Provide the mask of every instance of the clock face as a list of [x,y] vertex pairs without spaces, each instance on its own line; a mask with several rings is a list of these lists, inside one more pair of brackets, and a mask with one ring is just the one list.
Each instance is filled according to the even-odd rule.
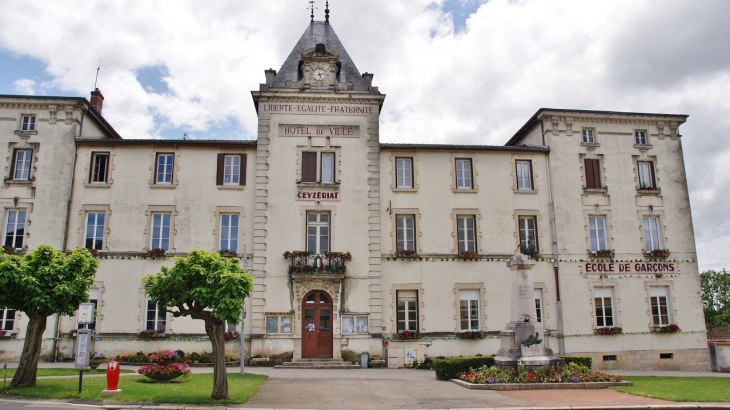
[[314,70],[313,75],[312,75],[315,80],[320,81],[324,80],[326,77],[326,72],[325,70],[321,68],[318,68]]

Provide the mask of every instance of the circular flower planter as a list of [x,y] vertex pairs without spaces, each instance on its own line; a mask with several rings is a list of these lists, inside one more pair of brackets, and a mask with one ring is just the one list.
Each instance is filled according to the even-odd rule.
[[89,367],[93,370],[97,370],[100,365],[107,362],[107,359],[89,359]]

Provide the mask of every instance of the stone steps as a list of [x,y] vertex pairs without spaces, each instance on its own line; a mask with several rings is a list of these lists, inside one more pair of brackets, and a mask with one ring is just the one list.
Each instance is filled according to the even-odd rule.
[[274,368],[289,369],[359,369],[361,366],[352,364],[350,362],[346,362],[341,359],[296,359],[290,362],[286,362],[281,365],[274,366]]

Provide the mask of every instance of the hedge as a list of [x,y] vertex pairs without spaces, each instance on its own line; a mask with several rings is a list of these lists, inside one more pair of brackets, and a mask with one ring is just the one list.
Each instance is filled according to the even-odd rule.
[[471,368],[476,369],[486,366],[492,367],[495,362],[493,356],[468,356],[464,357],[457,357],[446,359],[437,358],[432,362],[436,373],[436,377],[440,380],[458,379],[460,375],[467,371]]
[[591,369],[592,369],[592,359],[591,357],[579,356],[563,356],[559,358],[561,358],[565,360],[566,365],[570,363],[575,363],[579,365],[587,367]]

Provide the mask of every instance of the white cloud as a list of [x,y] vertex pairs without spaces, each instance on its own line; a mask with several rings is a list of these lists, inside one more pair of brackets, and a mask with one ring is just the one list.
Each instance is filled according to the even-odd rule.
[[19,94],[28,95],[36,95],[36,81],[29,79],[19,79],[13,82],[15,91]]
[[[681,0],[542,1],[534,0],[492,0],[483,4],[469,0],[460,0],[463,6],[478,7],[466,22],[466,29],[454,30],[452,16],[438,8],[444,1],[418,0],[372,0],[365,2],[339,2],[331,5],[331,22],[358,68],[375,74],[374,84],[387,95],[381,119],[381,140],[391,142],[428,142],[502,144],[540,107],[679,113],[692,115],[681,129],[701,267],[704,259],[729,266],[730,256],[730,232],[717,216],[730,214],[730,191],[724,165],[730,151],[730,139],[724,137],[730,125],[730,44],[725,40],[730,34],[723,18],[730,14],[730,3],[720,0],[703,2],[703,7]],[[38,1],[32,3],[8,2],[0,16],[0,47],[47,62],[52,86],[86,96],[93,87],[97,63],[101,59],[99,86],[105,95],[104,115],[126,138],[156,138],[165,129],[183,129],[200,139],[216,125],[238,123],[244,136],[255,137],[257,122],[250,94],[264,80],[263,69],[278,69],[308,24],[308,12],[299,1],[258,2],[237,0],[130,2]],[[165,66],[167,93],[159,94],[139,83],[135,71],[147,66]],[[28,14],[34,15],[34,24],[27,25]],[[322,19],[324,8],[320,6],[316,19]]]

